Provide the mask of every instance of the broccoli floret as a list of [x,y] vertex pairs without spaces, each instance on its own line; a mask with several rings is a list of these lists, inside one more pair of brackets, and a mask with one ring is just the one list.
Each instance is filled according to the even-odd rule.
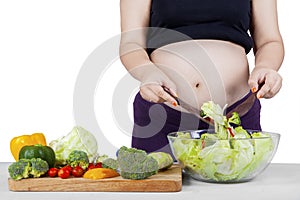
[[81,167],[85,170],[86,170],[89,164],[89,159],[87,153],[83,151],[77,150],[75,150],[71,152],[68,157],[66,161],[68,162],[66,163],[72,167],[80,166]]
[[153,157],[147,155],[145,151],[134,148],[128,148],[124,146],[122,146],[119,150],[117,160],[119,165],[120,171],[120,173],[123,178],[130,179],[143,179],[148,178],[148,177],[157,173],[159,168],[158,163]]
[[149,177],[156,174],[158,172],[152,171],[154,172],[149,172],[137,173],[133,173],[121,171],[120,175],[124,178],[127,179],[139,180],[148,178]]
[[44,174],[49,170],[49,166],[48,163],[40,158],[33,158],[29,159],[21,159],[18,161],[11,164],[8,168],[9,173],[11,178],[15,180],[20,180],[20,179],[33,177],[35,178],[39,177]]
[[102,167],[104,168],[108,168],[116,170],[119,168],[119,165],[117,160],[112,158],[108,158],[102,161]]
[[47,162],[48,161],[43,160],[40,158],[32,158],[31,160],[30,158],[31,165],[31,169],[30,174],[35,178],[41,177],[40,176],[45,174],[49,170],[49,166]]
[[26,159],[21,159],[17,162],[15,162],[10,165],[9,164],[8,170],[11,178],[15,180],[19,180],[24,178],[28,178],[30,173],[29,173],[31,169],[31,165],[30,160]]

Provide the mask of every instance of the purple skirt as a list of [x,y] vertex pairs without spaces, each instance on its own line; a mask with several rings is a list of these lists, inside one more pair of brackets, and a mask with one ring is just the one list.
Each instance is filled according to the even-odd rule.
[[[167,137],[168,134],[172,132],[188,130],[193,130],[206,129],[210,126],[192,114],[188,113],[181,112],[171,108],[163,103],[152,103],[145,100],[141,97],[140,93],[138,93],[135,98],[133,105],[134,113],[134,124],[132,136],[132,147],[145,150],[147,152],[161,151],[170,153],[172,156],[172,154]],[[242,126],[246,129],[257,130],[261,130],[260,120],[260,116],[261,106],[260,102],[257,98],[249,111],[244,115],[240,117]],[[243,102],[249,97],[251,93],[250,93],[232,105],[227,109],[228,112]]]

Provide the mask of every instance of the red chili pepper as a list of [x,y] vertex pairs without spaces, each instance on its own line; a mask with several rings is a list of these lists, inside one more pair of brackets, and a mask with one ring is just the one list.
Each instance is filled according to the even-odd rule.
[[202,149],[206,148],[205,147],[205,142],[206,141],[202,140]]
[[227,129],[232,137],[234,137],[234,135],[233,131],[231,127],[227,128]]

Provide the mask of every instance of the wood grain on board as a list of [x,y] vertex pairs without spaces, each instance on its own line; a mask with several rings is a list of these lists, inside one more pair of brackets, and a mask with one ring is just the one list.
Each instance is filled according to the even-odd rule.
[[181,168],[177,165],[173,165],[170,169],[163,171],[158,172],[157,174],[150,177],[146,179],[140,180],[133,180],[125,179],[120,176],[112,178],[94,180],[82,178],[75,178],[73,177],[65,179],[62,179],[58,177],[53,178],[49,177],[35,178],[21,179],[23,180],[16,181],[10,178],[8,180],[8,184],[9,190],[14,191],[20,191],[53,192],[176,192],[181,191],[182,185],[182,175]]

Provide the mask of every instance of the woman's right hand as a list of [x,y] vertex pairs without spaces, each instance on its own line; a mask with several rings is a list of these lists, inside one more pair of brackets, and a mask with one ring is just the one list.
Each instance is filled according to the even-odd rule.
[[[156,103],[160,103],[167,102],[173,105],[173,106],[177,106],[177,101],[168,93],[164,90],[162,86],[156,83],[151,83],[147,84],[141,85],[140,89],[140,93],[142,97],[146,100],[150,102]],[[170,89],[172,88],[167,87]]]
[[[173,105],[173,106],[177,106],[177,102],[175,98],[171,95],[177,97],[176,90],[176,86],[163,72],[158,69],[147,73],[141,81],[140,89],[140,93],[142,97],[146,100],[150,102],[156,103],[160,103],[167,102]],[[165,91],[163,87],[164,87],[168,88],[171,94]]]

